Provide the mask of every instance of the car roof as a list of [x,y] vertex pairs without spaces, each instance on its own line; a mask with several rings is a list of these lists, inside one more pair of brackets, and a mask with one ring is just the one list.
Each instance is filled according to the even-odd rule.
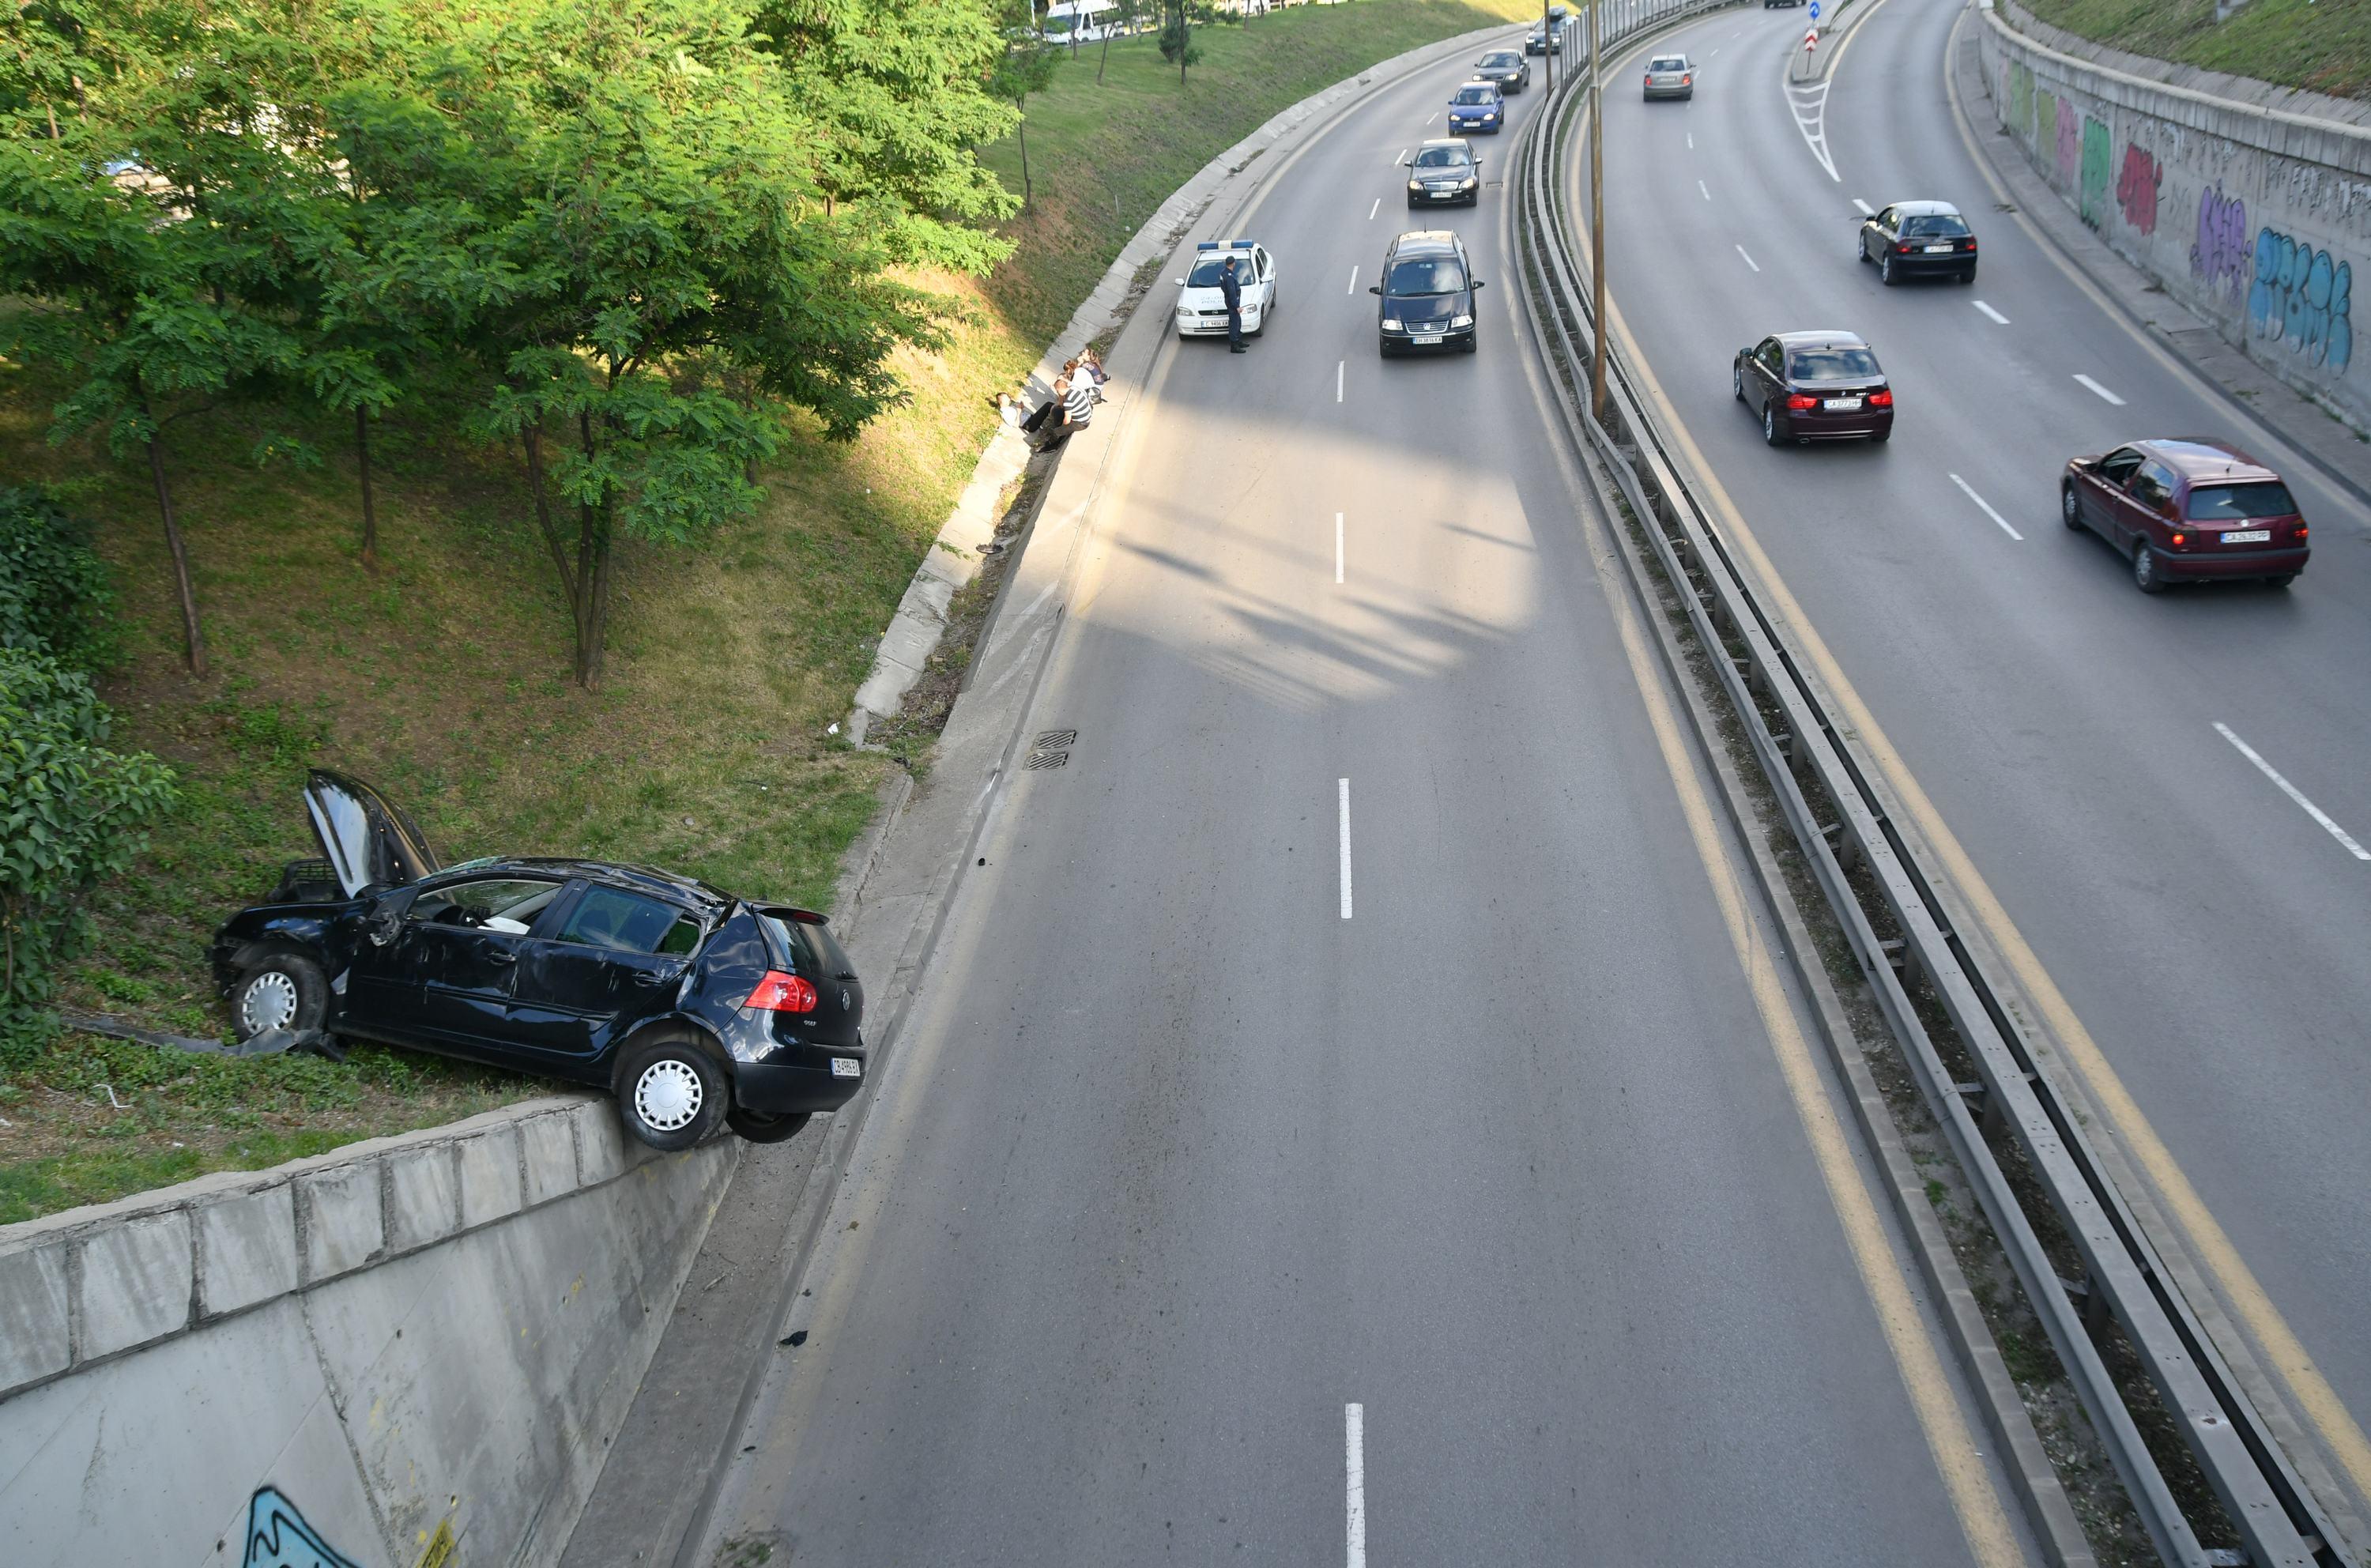
[[1937,200],[1899,201],[1890,204],[1893,210],[1903,216],[1937,216],[1940,215],[1960,216],[1961,212],[1951,202]]
[[1394,256],[1431,253],[1454,254],[1461,248],[1456,234],[1450,230],[1405,231],[1394,239],[1389,253]]
[[1800,330],[1775,334],[1782,347],[1788,349],[1841,348],[1868,348],[1866,341],[1855,333],[1842,330]]
[[1446,147],[1462,148],[1470,155],[1474,152],[1471,139],[1464,137],[1429,138],[1418,144],[1417,151]]
[[2235,445],[2210,437],[2145,439],[2129,444],[2158,460],[2182,477],[2193,480],[2277,480],[2280,475]]
[[1475,87],[1485,88],[1494,93],[1498,91],[1496,84],[1485,78],[1474,78],[1461,83],[1457,90],[1462,91],[1467,88]]
[[567,879],[580,877],[642,893],[656,898],[711,913],[735,901],[733,895],[700,881],[659,869],[630,863],[603,862],[566,857],[503,857],[472,860],[445,868],[434,880],[445,881],[457,872],[474,876],[516,872]]
[[1684,52],[1674,51],[1656,53],[1650,57],[1650,68],[1653,63],[1671,60],[1684,61],[1688,58]]

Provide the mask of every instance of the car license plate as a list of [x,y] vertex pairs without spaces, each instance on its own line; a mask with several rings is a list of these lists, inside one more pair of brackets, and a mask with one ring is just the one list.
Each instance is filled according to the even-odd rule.
[[831,1075],[836,1078],[860,1078],[862,1069],[861,1064],[857,1059],[834,1056],[831,1060]]
[[1930,244],[1924,248],[1926,252],[1929,254],[1939,253],[1948,253],[1954,248],[1949,244]]
[[2226,532],[2221,535],[2221,541],[2226,544],[2239,544],[2261,542],[2269,542],[2272,534],[2269,529],[2248,530]]
[[1822,405],[1824,409],[1832,411],[1858,411],[1863,406],[1863,399],[1859,398],[1833,398],[1824,399]]
[[1443,335],[1440,333],[1415,334],[1410,338],[1413,343],[1420,345],[1432,345],[1440,343],[1443,340]]

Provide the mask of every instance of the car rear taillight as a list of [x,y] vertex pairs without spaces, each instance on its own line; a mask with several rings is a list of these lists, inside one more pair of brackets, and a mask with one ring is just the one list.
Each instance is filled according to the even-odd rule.
[[1977,250],[1977,241],[1971,236],[1963,242],[1960,248],[1972,253]]
[[1682,79],[1681,85],[1684,86],[1692,85],[1692,75],[1683,74]]
[[1868,396],[1868,406],[1875,408],[1891,408],[1894,403],[1893,394],[1888,389],[1879,389]]
[[2308,533],[2307,525],[2299,523],[2295,528],[2293,536],[2296,540],[2302,541],[2307,538]]
[[767,1010],[804,1014],[814,1011],[819,1003],[815,987],[804,977],[777,971],[769,971],[743,1004],[744,1010]]
[[1794,394],[1787,398],[1787,409],[1797,411],[1811,409],[1817,407],[1818,399],[1810,395]]
[[2171,545],[2177,548],[2185,547],[2188,541],[2186,534],[2180,532],[2176,532],[2170,535]]
[[1908,241],[1902,241],[1897,244],[1896,250],[1898,254],[1912,254],[1917,248]]

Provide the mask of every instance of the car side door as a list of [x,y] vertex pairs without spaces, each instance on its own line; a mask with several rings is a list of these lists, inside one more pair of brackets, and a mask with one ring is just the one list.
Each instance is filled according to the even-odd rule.
[[1899,216],[1896,208],[1887,207],[1877,213],[1862,225],[1860,232],[1862,251],[1865,259],[1876,261],[1891,243],[1899,223]]
[[2171,471],[2153,459],[2143,460],[2125,487],[2121,512],[2122,541],[2135,548],[2146,541],[2163,547],[2170,546],[2169,536],[2171,528],[2171,507],[2178,482]]
[[560,879],[524,877],[506,872],[447,882],[421,890],[405,909],[388,945],[387,958],[399,981],[389,996],[409,994],[411,1018],[399,1020],[399,1032],[480,1059],[499,1060],[513,974],[528,933],[562,890]]
[[506,1046],[517,1066],[563,1076],[597,1078],[605,1052],[635,1022],[670,1009],[703,930],[697,917],[677,905],[630,889],[588,880],[525,947],[513,986],[505,1030]]
[[1753,374],[1748,377],[1750,406],[1756,414],[1763,412],[1773,396],[1782,394],[1784,386],[1784,349],[1775,338],[1766,338],[1756,349],[1753,357]]
[[2141,454],[2132,447],[2121,447],[2108,454],[2088,470],[2079,471],[2076,491],[2086,523],[2119,546],[2123,542],[2125,523],[2122,513],[2125,500],[2125,487],[2141,465]]
[[1275,267],[1272,256],[1262,246],[1255,246],[1254,252],[1255,270],[1261,287],[1260,298],[1263,309],[1273,304],[1275,294]]

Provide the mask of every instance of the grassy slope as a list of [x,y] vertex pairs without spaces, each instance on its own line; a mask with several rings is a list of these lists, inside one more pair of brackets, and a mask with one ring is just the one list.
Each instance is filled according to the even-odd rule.
[[[203,945],[222,915],[267,890],[280,860],[311,852],[295,791],[306,764],[333,763],[376,780],[411,807],[445,859],[496,851],[575,853],[665,863],[744,893],[824,903],[888,763],[825,737],[870,665],[873,644],[993,423],[988,398],[1027,369],[1137,226],[1199,165],[1292,100],[1423,40],[1528,12],[1509,0],[1359,0],[1210,30],[1183,93],[1149,40],[1116,44],[1100,87],[1092,50],[1029,106],[1035,202],[1012,228],[1021,250],[985,287],[941,278],[965,313],[951,351],[905,363],[915,401],[844,450],[804,442],[771,475],[764,513],[702,552],[627,548],[620,559],[607,690],[586,695],[567,683],[567,616],[526,521],[532,515],[517,464],[428,417],[389,423],[376,444],[382,571],[362,570],[353,455],[341,427],[313,432],[328,460],[319,469],[251,467],[244,421],[218,412],[174,427],[172,461],[216,668],[203,683],[180,673],[178,626],[145,469],[83,441],[52,449],[43,440],[58,386],[0,360],[0,472],[49,481],[98,525],[130,622],[128,662],[108,687],[123,721],[118,742],[156,750],[179,768],[186,803],[143,868],[95,899],[99,940],[62,999],[196,1034],[222,1027],[203,967]],[[75,1034],[0,1094],[0,1224],[223,1168],[254,1169],[542,1092],[540,1084],[413,1054],[360,1046],[343,1066],[313,1059],[214,1061]],[[987,155],[1018,186],[1017,146]]]
[[2215,23],[2214,0],[2023,0],[2038,18],[2087,38],[2134,52],[2338,96],[2371,98],[2371,0],[2255,0],[2225,22]]

